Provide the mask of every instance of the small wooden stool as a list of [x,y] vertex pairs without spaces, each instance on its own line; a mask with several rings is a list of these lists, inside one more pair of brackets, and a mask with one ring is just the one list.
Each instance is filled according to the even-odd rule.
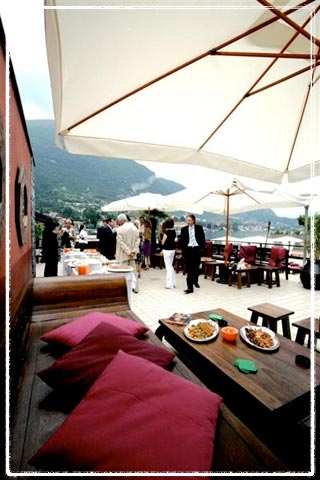
[[[307,335],[308,337],[308,348],[310,348],[311,344],[311,322],[310,317],[293,323],[292,325],[298,328],[298,329],[295,341],[297,343],[304,345],[305,340]],[[315,339],[320,339],[320,323],[319,318],[315,318],[314,323],[314,331]]]
[[231,271],[229,275],[228,285],[231,287],[235,277],[237,284],[237,288],[241,290],[242,283],[243,277],[242,279],[242,274],[245,274],[244,284],[245,283],[248,289],[249,288],[251,287],[251,272],[258,269],[258,267],[254,266],[250,266],[250,267],[233,271],[234,272]]
[[294,314],[294,311],[288,310],[269,303],[264,303],[262,304],[256,305],[248,308],[248,310],[252,311],[251,318],[251,322],[257,324],[259,316],[262,318],[262,325],[269,328],[277,334],[277,322],[281,320],[282,322],[283,336],[287,338],[291,339],[291,334],[289,318],[290,315]]
[[276,267],[265,265],[267,266],[260,267],[259,270],[258,281],[258,285],[260,286],[263,280],[264,272],[266,272],[266,283],[270,289],[272,288],[273,280],[272,276],[274,272],[275,276],[275,280],[274,281],[277,287],[280,287],[280,278],[279,273],[281,268],[280,267]]

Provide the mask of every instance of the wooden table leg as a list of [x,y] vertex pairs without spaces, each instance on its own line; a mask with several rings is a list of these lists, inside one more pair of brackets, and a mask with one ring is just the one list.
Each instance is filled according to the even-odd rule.
[[214,281],[216,272],[216,265],[212,265],[212,268],[211,281]]
[[160,325],[155,331],[155,335],[161,340],[163,339],[164,335],[164,329],[162,325]]
[[306,331],[303,329],[298,327],[297,336],[296,334],[295,342],[300,344],[303,345],[304,345],[306,335]]
[[249,271],[246,272],[247,288],[250,288],[251,286],[251,272]]
[[284,336],[289,339],[291,339],[291,331],[290,327],[289,316],[285,316],[287,317],[283,317],[282,322],[283,336]]
[[272,287],[272,271],[268,270],[267,273],[267,280],[268,288],[271,289]]
[[278,268],[275,272],[276,276],[276,283],[277,287],[280,287],[280,281],[279,272]]
[[251,317],[250,321],[253,323],[257,324],[258,318],[259,317],[258,313],[253,311],[251,315]]
[[232,287],[230,286],[232,286],[232,276],[233,276],[232,272],[230,272],[228,280],[228,286]]
[[240,271],[238,272],[237,273],[237,288],[240,289],[241,289],[242,277],[241,271]]
[[207,277],[208,265],[204,264],[204,272],[203,270],[204,275],[204,279],[208,278]]
[[266,317],[263,317],[263,325],[271,330],[275,333],[277,333],[277,321]]

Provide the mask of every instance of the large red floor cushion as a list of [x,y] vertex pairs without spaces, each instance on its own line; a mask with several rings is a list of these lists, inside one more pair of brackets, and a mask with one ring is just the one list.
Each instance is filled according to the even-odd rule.
[[113,325],[135,336],[142,335],[148,331],[148,328],[139,323],[125,318],[111,314],[106,314],[99,312],[93,312],[74,320],[43,335],[41,339],[49,343],[53,343],[68,347],[72,347],[79,343],[89,332],[99,324],[103,322]]
[[42,469],[57,471],[140,472],[210,472],[212,463],[216,425],[221,397],[170,372],[144,359],[120,351],[105,369],[86,395],[58,429],[30,460],[31,464]]
[[78,399],[82,397],[114,357],[120,349],[127,353],[140,356],[165,368],[169,366],[176,354],[163,347],[153,345],[143,340],[138,339],[122,330],[105,322],[100,322],[85,338],[53,364],[49,367],[38,372],[39,377],[49,385],[54,388],[62,389],[68,397],[72,396]]

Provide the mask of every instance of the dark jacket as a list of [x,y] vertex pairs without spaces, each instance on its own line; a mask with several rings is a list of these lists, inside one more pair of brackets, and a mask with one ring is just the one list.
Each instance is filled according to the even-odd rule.
[[[204,251],[205,245],[205,234],[202,226],[200,225],[194,224],[195,230],[195,238],[202,252],[203,249]],[[181,232],[180,242],[182,250],[185,251],[188,245],[189,241],[189,227],[188,225],[184,227],[182,227]]]
[[109,259],[113,259],[115,255],[116,245],[116,235],[109,226],[104,226],[106,227],[101,228],[99,234],[99,249],[102,254],[103,255],[107,258]]

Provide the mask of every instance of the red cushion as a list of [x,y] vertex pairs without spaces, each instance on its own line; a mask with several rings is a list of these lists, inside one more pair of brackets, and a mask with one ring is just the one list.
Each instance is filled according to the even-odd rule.
[[256,260],[257,251],[257,247],[255,246],[249,245],[247,246],[241,246],[239,252],[239,259],[240,259],[244,258],[246,262],[250,263],[254,263]]
[[148,331],[148,328],[143,325],[128,319],[114,315],[97,312],[94,312],[89,314],[85,315],[51,331],[42,336],[41,339],[50,343],[55,343],[69,347],[72,347],[79,343],[87,334],[101,322],[105,322],[118,327],[130,334],[136,336],[142,335]]
[[279,247],[271,247],[270,258],[268,264],[270,266],[275,266],[279,267],[283,266],[283,260],[285,259],[286,253],[286,249]]
[[57,471],[102,471],[106,472],[133,471],[163,472],[210,471],[212,463],[216,425],[220,405],[221,397],[166,370],[144,359],[120,351],[105,369],[82,400],[57,430],[29,461],[35,467]]
[[38,372],[39,377],[49,385],[54,388],[62,389],[67,392],[68,397],[74,396],[78,399],[82,397],[114,357],[120,349],[130,354],[140,356],[165,368],[172,362],[175,354],[164,348],[153,345],[145,341],[140,340],[118,328],[105,322],[101,322],[98,326],[93,329],[85,338],[51,366]]

